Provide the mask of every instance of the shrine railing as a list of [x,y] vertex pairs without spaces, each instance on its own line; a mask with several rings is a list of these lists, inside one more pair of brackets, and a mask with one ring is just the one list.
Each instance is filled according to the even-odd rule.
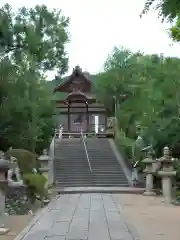
[[84,137],[82,129],[81,130],[81,135],[84,147],[86,156],[88,163],[90,171],[91,174],[92,172],[92,170],[90,161],[88,153],[87,148]]

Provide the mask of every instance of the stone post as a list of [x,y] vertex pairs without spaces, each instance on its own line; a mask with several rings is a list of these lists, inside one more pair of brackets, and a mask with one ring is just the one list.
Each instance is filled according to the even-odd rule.
[[149,151],[147,154],[147,158],[145,158],[142,162],[146,164],[146,167],[144,171],[146,174],[146,192],[145,190],[144,195],[149,196],[151,196],[156,195],[154,191],[153,190],[153,163],[154,163],[157,161],[152,158],[152,151]]
[[1,157],[0,160],[0,235],[6,234],[9,230],[10,229],[5,228],[4,223],[5,225],[5,212],[4,214],[5,208],[5,196],[6,190],[8,186],[7,174],[8,172],[9,166],[8,161]]
[[48,184],[49,169],[50,171],[49,166],[49,162],[51,158],[48,156],[46,148],[45,150],[44,148],[43,153],[38,159],[40,162],[40,170],[46,178],[47,180],[47,181],[46,188]]
[[172,163],[173,159],[170,155],[170,151],[168,147],[164,147],[163,151],[163,155],[159,160],[159,161],[161,164],[161,169],[158,173],[158,174],[162,179],[162,190],[164,198],[165,203],[171,203],[172,201],[172,178],[176,175],[176,171],[173,171],[173,168]]

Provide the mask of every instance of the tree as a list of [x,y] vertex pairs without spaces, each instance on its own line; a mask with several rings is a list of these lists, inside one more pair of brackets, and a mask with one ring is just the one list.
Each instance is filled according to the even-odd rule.
[[40,70],[44,71],[56,69],[60,74],[66,73],[68,66],[68,58],[65,49],[65,45],[69,39],[68,31],[69,19],[62,15],[61,11],[56,9],[50,10],[44,5],[41,6],[37,5],[33,8],[29,9],[25,7],[20,8],[15,14],[9,5],[7,4],[0,9],[0,41],[1,55],[11,55],[13,59],[18,62],[25,58],[33,59],[34,62],[36,62],[36,67]]
[[[180,86],[179,82],[180,60],[179,58],[166,58],[162,56],[154,55],[144,55],[140,53],[133,53],[121,48],[115,48],[115,50],[110,54],[105,62],[105,66],[109,66],[105,70],[103,74],[99,74],[97,77],[96,91],[106,106],[115,93],[117,96],[123,93],[127,93],[128,97],[124,102],[120,103],[118,110],[117,116],[119,127],[129,139],[136,139],[137,134],[141,134],[147,142],[151,143],[156,150],[158,156],[161,152],[163,147],[167,144],[174,148],[179,144],[180,140],[179,134],[180,128],[180,110]],[[124,58],[123,57],[128,52],[128,57]],[[122,61],[123,58],[126,61]]]
[[180,11],[180,1],[178,0],[146,0],[144,7],[144,8],[141,15],[148,13],[149,11],[152,7],[159,12],[158,13],[158,14],[162,19],[163,20],[167,19],[168,21],[172,21],[179,15]]
[[152,6],[153,7],[154,5],[154,9],[158,11],[158,16],[163,20],[161,21],[167,20],[167,21],[172,23],[172,27],[170,27],[170,35],[174,41],[179,42],[180,40],[180,17],[180,1],[178,0],[163,0],[159,1],[155,0],[146,0],[143,11],[142,10],[141,16],[148,13]]
[[67,27],[68,29],[69,19],[63,16],[60,10],[49,10],[44,5],[29,9],[24,7],[20,8],[17,12],[13,12],[10,6],[6,5],[0,9],[0,57],[1,55],[0,67],[0,148],[6,150],[8,146],[19,148],[24,148],[39,153],[44,147],[48,147],[50,139],[53,133],[54,122],[52,116],[54,112],[54,107],[51,101],[52,95],[45,80],[44,75],[48,70],[56,70],[60,76],[68,70],[68,58],[65,51],[65,45],[69,40]]

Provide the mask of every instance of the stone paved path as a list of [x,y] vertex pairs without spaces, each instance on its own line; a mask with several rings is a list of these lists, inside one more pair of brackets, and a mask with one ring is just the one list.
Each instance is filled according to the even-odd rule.
[[29,231],[24,237],[23,240],[32,240],[36,239],[40,240],[44,239],[49,240],[115,240],[132,240],[134,239],[131,234],[130,231],[125,223],[123,218],[118,207],[111,194],[97,194],[72,194],[62,195],[57,199],[51,202],[49,209],[45,210],[44,212],[38,221]]

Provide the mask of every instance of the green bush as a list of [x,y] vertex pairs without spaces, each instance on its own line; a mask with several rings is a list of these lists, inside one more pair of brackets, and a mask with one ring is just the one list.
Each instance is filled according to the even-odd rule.
[[123,158],[132,159],[132,147],[134,143],[134,140],[127,137],[125,137],[123,133],[117,133],[115,139],[116,144],[119,149],[121,152],[121,154],[125,157]]
[[132,168],[132,147],[134,143],[134,140],[124,136],[124,134],[117,131],[116,130],[115,142],[117,147],[122,155],[126,161],[128,167],[131,168]]
[[37,155],[27,150],[23,149],[11,149],[7,154],[10,156],[12,156],[16,158],[17,158],[18,163],[20,170],[21,173],[23,174],[32,172],[32,169],[37,167]]
[[38,195],[39,196],[41,200],[46,196],[47,192],[45,186],[47,180],[45,176],[37,173],[32,173],[28,174],[24,174],[23,176],[24,182],[26,185],[28,189],[28,196],[31,201],[31,203],[35,202],[35,201]]
[[[118,148],[124,158],[125,159],[127,164],[129,168],[132,168],[132,162],[133,158],[132,147],[135,143],[135,140],[127,137],[124,134],[124,133],[116,131],[116,136],[115,141]],[[135,153],[135,158],[136,160],[140,160],[139,165],[138,163],[137,167],[139,171],[139,172],[143,172],[143,171],[145,168],[145,164],[144,164],[140,161],[145,157],[143,153],[137,150]]]

